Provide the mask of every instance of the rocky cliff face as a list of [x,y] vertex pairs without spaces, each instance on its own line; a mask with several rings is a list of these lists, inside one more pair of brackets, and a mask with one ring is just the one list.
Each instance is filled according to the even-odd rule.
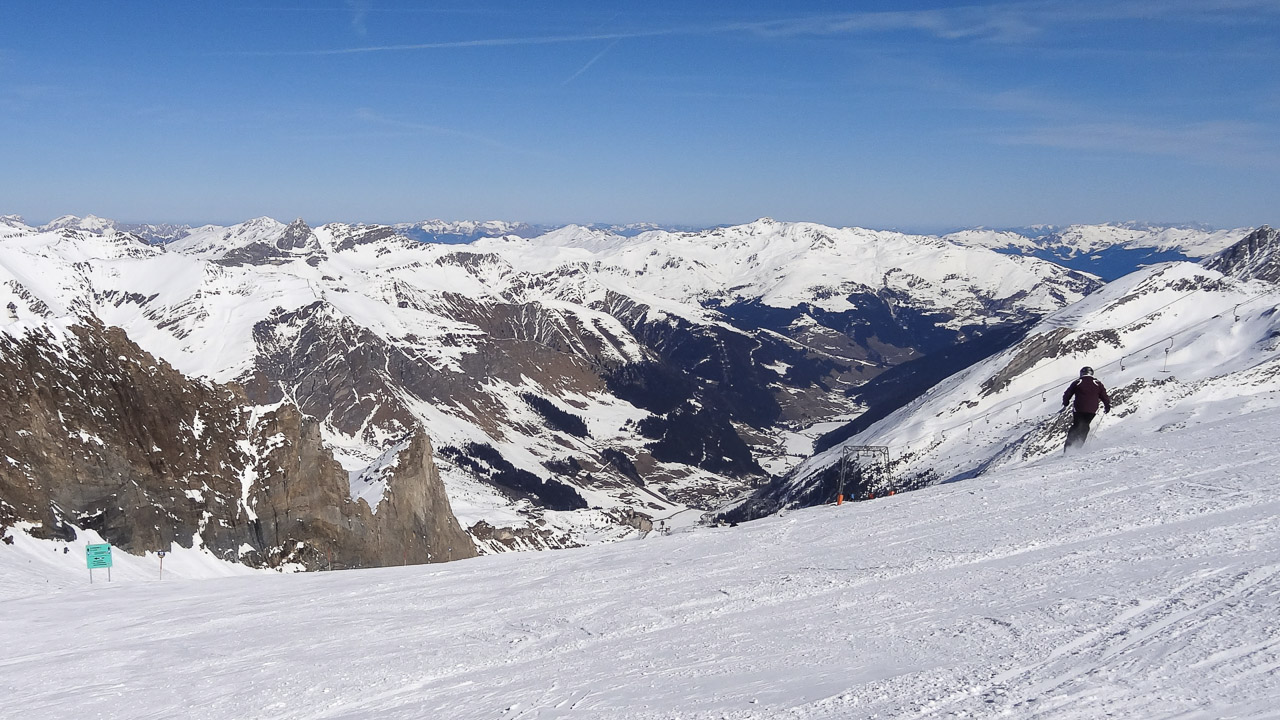
[[1236,243],[1204,262],[1205,267],[1239,279],[1257,279],[1275,283],[1280,281],[1280,231],[1264,225]]
[[134,553],[201,544],[224,559],[274,567],[289,564],[311,569],[441,561],[475,555],[474,546],[454,518],[425,437],[420,431],[408,437],[376,472],[384,492],[373,508],[363,499],[351,500],[348,474],[323,445],[318,424],[285,402],[270,409],[254,408],[239,388],[193,380],[141,350],[121,331],[91,320],[62,330],[52,324],[0,339],[0,464],[0,527],[26,521],[35,536],[71,538],[77,527],[96,530],[115,546]]

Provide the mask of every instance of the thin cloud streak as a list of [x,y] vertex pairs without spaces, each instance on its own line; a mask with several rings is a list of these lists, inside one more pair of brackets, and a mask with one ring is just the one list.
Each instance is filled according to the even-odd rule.
[[606,40],[614,40],[668,36],[682,34],[696,34],[707,30],[661,29],[663,30],[606,33],[515,38],[495,38],[455,41],[374,46],[334,49],[287,51],[245,51],[221,53],[227,55],[254,57],[285,56],[318,56],[349,55],[384,52],[449,49],[544,45],[578,43]]
[[939,10],[871,12],[783,19],[730,25],[726,29],[772,38],[855,35],[908,31],[913,31],[945,40],[984,39],[1008,41],[1022,40],[1038,33],[1041,28],[1022,13],[1008,13],[995,8],[962,7]]
[[728,28],[771,37],[829,36],[914,31],[943,40],[972,40],[1020,42],[1056,29],[1063,25],[1128,20],[1214,20],[1233,23],[1245,23],[1259,16],[1280,14],[1280,0],[1128,0],[1093,2],[1047,0],[1043,2],[1013,3],[1001,5],[972,5],[938,9],[852,13],[802,17],[732,25]]
[[615,46],[621,41],[621,38],[615,40],[598,53],[593,57],[575,73],[561,83],[562,86],[565,86],[583,74]]
[[[939,9],[829,14],[762,21],[624,31],[521,37],[508,37],[309,50],[238,51],[225,54],[241,56],[323,56],[449,49],[546,45],[664,37],[748,34],[766,38],[861,35],[901,32],[913,32],[947,41],[965,41],[1019,43],[1058,29],[1063,25],[1128,20],[1212,21],[1241,24],[1260,16],[1280,15],[1280,0],[1124,0],[1105,2],[1069,2],[1049,1],[985,6],[973,5]],[[361,15],[377,8],[360,8]]]
[[[747,23],[734,23],[710,26],[673,27],[656,29],[543,36],[494,38],[307,50],[235,51],[217,54],[252,57],[355,55],[359,54],[429,50],[549,45],[679,36],[750,34],[765,37],[789,37],[803,35],[833,35],[904,30],[918,30],[946,39],[958,39],[991,35],[997,30],[1006,34],[1014,32],[1014,23],[1008,20],[961,23],[949,19],[950,11],[911,11],[797,18]],[[1029,28],[1021,27],[1021,33],[1030,32]]]

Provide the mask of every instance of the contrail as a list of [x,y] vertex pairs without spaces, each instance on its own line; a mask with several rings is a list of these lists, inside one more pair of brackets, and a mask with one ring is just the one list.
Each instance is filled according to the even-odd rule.
[[497,38],[412,44],[372,46],[351,48],[289,51],[242,51],[222,54],[242,56],[316,56],[347,55],[383,52],[463,48],[561,44],[608,40],[617,41],[623,39],[706,33],[707,29],[663,29],[659,30],[575,35],[548,36],[525,38]]
[[588,70],[591,67],[617,44],[623,38],[617,38],[593,57],[575,73],[561,83],[562,86],[565,86]]

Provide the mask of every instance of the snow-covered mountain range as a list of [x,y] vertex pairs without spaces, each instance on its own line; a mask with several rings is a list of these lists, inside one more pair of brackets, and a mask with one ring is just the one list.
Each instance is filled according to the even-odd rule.
[[1069,414],[1062,405],[1063,392],[1082,366],[1091,366],[1114,400],[1111,414],[1098,416],[1093,433],[1104,435],[1120,427],[1154,433],[1168,432],[1192,424],[1280,405],[1280,232],[1264,226],[1199,264],[1184,261],[1161,264],[1132,273],[1044,319],[1013,346],[945,380],[894,413],[805,462],[737,509],[736,514],[755,516],[789,506],[826,502],[837,493],[842,456],[860,447],[886,447],[890,458],[888,468],[866,455],[845,470],[850,496],[863,497],[986,474],[1005,466],[1022,465],[1061,451]]
[[[420,242],[450,244],[467,244],[485,238],[512,236],[531,238],[541,235],[564,226],[492,220],[488,221],[449,221],[434,219],[409,223],[398,223],[387,225],[401,235]],[[112,230],[134,234],[153,244],[165,244],[180,240],[195,232],[218,227],[207,225],[195,227],[185,224],[159,223],[126,223],[89,214],[85,216],[63,215],[41,226],[30,226],[44,231],[64,229],[82,230],[93,232]],[[650,231],[692,232],[703,228],[689,226],[663,225],[654,223],[604,224],[596,223],[585,227],[627,237]],[[0,216],[0,226],[29,227],[22,217],[17,215]]]
[[1039,257],[1073,268],[1093,273],[1108,281],[1118,278],[1142,267],[1162,262],[1185,260],[1199,261],[1239,241],[1250,232],[1251,228],[1215,229],[1198,226],[1169,226],[1130,222],[1098,225],[1073,225],[1061,228],[1050,227],[1009,230],[970,229],[944,235],[946,239],[968,246],[985,247],[1006,253]]
[[958,345],[1002,347],[1027,323],[1078,300],[1099,286],[1096,280],[1045,261],[959,245],[941,238],[768,220],[696,232],[647,231],[632,236],[572,225],[527,239],[511,233],[459,245],[417,242],[396,226],[288,223],[262,218],[227,227],[204,226],[162,246],[96,219],[36,229],[10,217],[0,231],[0,330],[15,340],[55,322],[95,317],[189,377],[241,386],[253,408],[292,404],[317,421],[325,441],[351,476],[351,498],[365,498],[373,508],[386,487],[370,469],[420,427],[427,432],[456,517],[484,549],[561,546],[620,536],[655,521],[685,522],[804,458],[814,432],[865,410],[857,389],[886,370],[941,357]]
[[[582,226],[461,244],[421,243],[389,226],[283,224],[269,219],[197,230],[162,246],[114,226],[38,228],[0,217],[0,619],[0,651],[12,661],[6,710],[27,715],[244,717],[270,708],[291,716],[672,718],[1023,717],[1273,717],[1280,698],[1280,652],[1273,621],[1280,574],[1275,436],[1280,430],[1280,232],[1264,225],[1203,258],[1146,265],[1108,284],[1045,261],[934,238],[768,221],[698,232],[649,231],[632,236]],[[1084,450],[1064,454],[1062,392],[1085,364],[1111,389],[1112,412],[1098,416]],[[475,553],[492,555],[433,570],[399,567],[282,577],[247,566],[314,568],[427,563]],[[725,496],[762,482],[720,517],[763,519],[737,527],[680,527]],[[86,543],[116,545],[115,583],[86,584]],[[851,417],[856,430],[809,458],[807,440]],[[495,550],[574,544],[599,546],[518,558]],[[232,652],[212,652],[230,633],[255,641]],[[1180,244],[1182,254],[1219,242],[1202,238]],[[846,505],[831,507],[843,471]],[[125,647],[130,663],[99,661]],[[173,678],[169,692],[154,691],[158,674]]]

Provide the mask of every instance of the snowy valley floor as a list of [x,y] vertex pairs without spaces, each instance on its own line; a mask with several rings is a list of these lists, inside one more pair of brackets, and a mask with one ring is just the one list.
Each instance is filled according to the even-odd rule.
[[1104,427],[1085,456],[1055,457],[992,476],[865,503],[807,510],[748,524],[571,551],[495,556],[452,564],[299,575],[274,574],[157,582],[127,571],[110,585],[64,574],[43,583],[28,554],[0,545],[0,654],[0,714],[6,717],[235,718],[903,718],[942,717],[1091,718],[1255,718],[1280,717],[1280,411],[1272,410],[1172,432],[1135,435]]

